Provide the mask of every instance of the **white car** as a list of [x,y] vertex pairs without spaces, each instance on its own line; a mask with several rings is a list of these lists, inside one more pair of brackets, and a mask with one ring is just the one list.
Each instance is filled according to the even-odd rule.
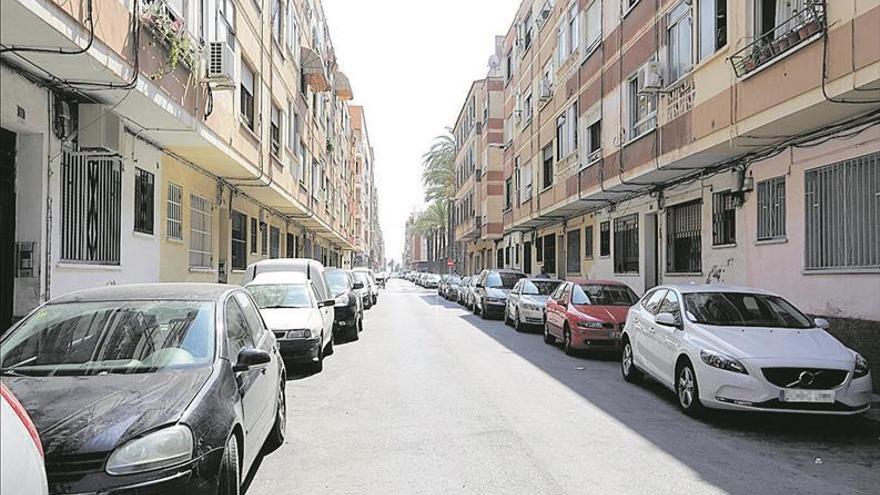
[[[244,287],[252,296],[268,329],[273,332],[278,343],[281,356],[288,362],[310,364],[314,372],[322,372],[324,356],[333,354],[334,299],[322,300],[314,283],[303,274],[290,272],[269,272],[261,275]],[[323,311],[330,307],[331,312]]]
[[33,495],[48,494],[48,487],[42,445],[37,431],[27,412],[5,385],[0,383],[0,453],[0,494]]
[[680,408],[687,414],[696,415],[704,408],[778,412],[849,415],[863,413],[870,407],[872,384],[868,363],[862,356],[847,347],[827,332],[828,322],[823,319],[812,320],[780,296],[763,290],[712,285],[686,285],[682,286],[660,286],[648,292],[637,304],[630,308],[622,337],[621,371],[626,382],[636,381],[644,372],[677,393]]
[[543,326],[545,319],[545,307],[549,297],[562,281],[551,279],[536,279],[522,278],[516,284],[508,295],[504,317],[505,323],[513,326],[518,331],[524,331],[527,325],[538,325]]

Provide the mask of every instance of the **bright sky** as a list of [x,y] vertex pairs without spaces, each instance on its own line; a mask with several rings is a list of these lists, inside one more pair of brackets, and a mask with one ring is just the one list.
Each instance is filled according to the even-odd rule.
[[409,214],[423,204],[421,181],[421,157],[436,136],[453,124],[473,80],[485,77],[489,58],[494,52],[494,36],[506,34],[520,0],[322,0],[340,67],[351,80],[355,104],[364,106],[368,130],[375,153],[380,222],[383,231],[387,257],[399,261],[402,255],[405,222]]

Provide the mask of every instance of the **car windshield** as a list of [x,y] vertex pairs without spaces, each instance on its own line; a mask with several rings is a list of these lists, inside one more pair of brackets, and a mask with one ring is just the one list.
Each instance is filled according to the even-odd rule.
[[362,283],[365,289],[369,286],[369,280],[367,276],[360,272],[354,272],[355,277],[357,281]]
[[607,306],[631,306],[637,302],[638,298],[634,292],[628,287],[624,285],[600,284],[576,284],[572,292],[572,304]]
[[305,284],[261,284],[247,286],[246,289],[250,292],[260,309],[297,308],[307,308],[314,307],[314,303],[309,293],[309,286]]
[[534,295],[549,296],[558,286],[561,282],[560,281],[542,280],[527,280],[523,282],[522,291],[522,295]]
[[447,279],[447,283],[451,285],[460,285],[462,281],[459,277],[451,277]]
[[325,279],[330,290],[334,297],[338,296],[343,293],[349,290],[349,278],[347,272],[340,270],[334,270],[330,271],[326,271],[324,274]]
[[49,305],[42,307],[8,334],[0,344],[0,366],[5,374],[16,373],[41,376],[64,375],[91,375],[113,373],[149,373],[163,370],[210,365],[213,361],[215,343],[214,318],[214,303],[203,301],[150,300],[146,301],[119,301],[83,302]]
[[778,296],[735,292],[701,292],[699,293],[685,293],[683,297],[688,318],[698,323],[721,326],[766,327],[804,329],[813,327],[811,320],[786,300]]
[[491,272],[488,276],[486,284],[487,288],[506,289],[512,289],[518,281],[519,279],[524,278],[524,274],[505,272]]

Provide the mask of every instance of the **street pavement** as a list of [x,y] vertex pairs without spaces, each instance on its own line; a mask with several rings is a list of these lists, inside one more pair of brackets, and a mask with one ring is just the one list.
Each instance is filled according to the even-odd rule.
[[247,494],[673,494],[732,493],[751,494],[796,493],[801,494],[880,493],[880,423],[868,418],[801,417],[788,415],[715,413],[700,421],[681,415],[670,392],[653,382],[631,385],[622,381],[616,356],[568,357],[556,347],[544,345],[540,333],[519,334],[499,321],[483,321],[462,308],[410,283],[394,279],[380,295],[378,305],[367,312],[361,341],[338,345],[319,375],[294,375],[288,383],[288,437],[283,447],[265,457],[251,474]]

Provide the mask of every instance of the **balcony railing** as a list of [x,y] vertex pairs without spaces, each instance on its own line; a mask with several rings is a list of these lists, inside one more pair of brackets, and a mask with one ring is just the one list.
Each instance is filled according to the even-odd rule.
[[730,57],[736,76],[742,77],[752,72],[807,41],[826,28],[826,19],[824,1],[815,0],[807,2],[802,10],[796,13],[788,19],[760,36]]

